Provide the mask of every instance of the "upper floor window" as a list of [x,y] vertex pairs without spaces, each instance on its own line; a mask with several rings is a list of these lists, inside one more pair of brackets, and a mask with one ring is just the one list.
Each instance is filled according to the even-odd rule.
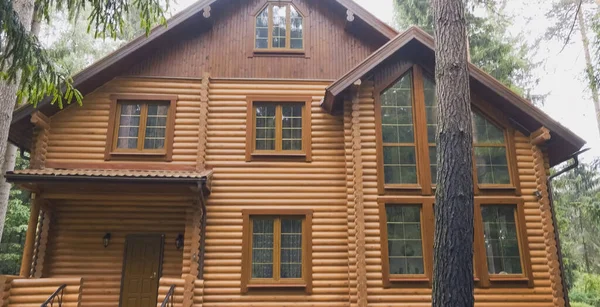
[[176,97],[160,95],[114,95],[110,115],[113,119],[110,124],[107,144],[106,157],[110,158],[116,156],[162,156],[170,158],[172,145],[173,123]]
[[304,50],[304,39],[303,16],[292,4],[283,2],[276,2],[270,3],[260,11],[256,17],[255,24],[255,42],[254,46],[256,51],[266,51],[270,50],[281,51],[289,50],[294,51]]
[[288,287],[309,288],[311,279],[310,263],[311,259],[310,232],[312,217],[312,212],[304,210],[293,210],[289,211],[281,210],[277,212],[258,212],[250,210],[244,210],[244,232],[247,236],[247,248],[243,250],[244,258],[244,271],[243,286],[245,290],[249,288],[266,286],[271,287]]
[[383,149],[383,154],[384,176],[385,184],[391,185],[398,184],[417,184],[417,163],[414,125],[413,120],[413,99],[412,74],[408,73],[402,77],[394,84],[381,94],[381,130]]
[[310,159],[310,101],[313,99],[308,97],[302,98],[292,98],[288,101],[277,101],[281,97],[264,97],[260,98],[251,98],[248,102],[249,106],[248,110],[247,159],[251,161],[252,157],[269,156],[279,156],[296,157]]
[[474,148],[477,171],[477,179],[479,184],[501,184],[505,185],[511,183],[508,164],[506,143],[504,131],[489,120],[477,112],[472,112],[473,126]]
[[[438,167],[436,138],[437,122],[437,100],[435,96],[435,81],[415,65],[389,86],[380,92],[378,108],[380,126],[380,170],[383,178],[380,182],[380,190],[400,188],[420,189],[436,184]],[[512,178],[509,140],[507,130],[486,117],[479,109],[474,107],[472,114],[474,157],[475,163],[474,175],[480,188],[508,188],[514,185]]]

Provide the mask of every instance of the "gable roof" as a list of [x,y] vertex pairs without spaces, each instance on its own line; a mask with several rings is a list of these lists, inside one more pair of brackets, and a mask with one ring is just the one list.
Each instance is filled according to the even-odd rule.
[[[482,93],[484,98],[504,111],[519,130],[527,135],[541,127],[546,127],[551,131],[552,137],[547,145],[551,165],[555,165],[566,160],[574,153],[581,149],[586,142],[578,136],[529,102],[483,71],[471,63],[468,64],[471,82],[471,87]],[[420,48],[419,56],[434,60],[434,40],[429,34],[417,27],[412,27],[398,35],[368,57],[339,79],[326,88],[326,94],[321,106],[331,113],[343,103],[342,94],[356,81],[366,76],[388,59],[406,48]]]
[[[204,9],[210,7],[211,12],[217,9],[227,9],[227,0],[200,0],[171,18],[167,21],[168,27],[160,26],[155,27],[148,36],[142,35],[84,69],[73,77],[73,84],[84,96],[116,76],[127,66],[123,65],[143,56],[170,36],[188,25],[194,25],[195,31],[201,31],[211,28],[211,23],[208,19],[201,17]],[[29,148],[31,143],[32,128],[30,117],[34,111],[39,110],[46,115],[50,116],[60,111],[56,106],[50,104],[52,99],[48,98],[38,103],[37,108],[29,104],[23,106],[14,111],[9,136],[9,140],[22,148]],[[342,9],[352,12],[366,26],[367,30],[387,41],[397,35],[397,31],[374,16],[352,0],[317,0],[321,1],[328,1]]]

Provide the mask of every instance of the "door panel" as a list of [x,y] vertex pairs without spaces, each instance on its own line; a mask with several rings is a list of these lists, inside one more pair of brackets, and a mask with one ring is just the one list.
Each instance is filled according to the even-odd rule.
[[126,239],[121,291],[120,307],[139,307],[156,306],[158,290],[158,283],[160,274],[162,258],[164,237],[160,235],[128,235]]

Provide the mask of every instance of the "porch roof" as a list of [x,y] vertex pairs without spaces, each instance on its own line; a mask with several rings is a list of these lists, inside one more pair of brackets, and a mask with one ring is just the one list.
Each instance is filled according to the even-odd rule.
[[75,181],[80,182],[84,181],[93,182],[146,183],[177,184],[185,184],[196,183],[202,181],[208,183],[212,176],[213,170],[188,171],[172,170],[134,170],[112,169],[63,169],[46,168],[42,169],[33,169],[17,170],[5,173],[7,181],[17,183],[33,183],[55,181]]

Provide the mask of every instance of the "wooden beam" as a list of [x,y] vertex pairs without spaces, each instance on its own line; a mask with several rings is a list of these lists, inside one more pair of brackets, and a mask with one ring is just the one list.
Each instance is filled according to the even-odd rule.
[[534,145],[540,145],[546,142],[551,139],[551,137],[550,130],[543,126],[538,129],[530,134],[531,144]]
[[32,200],[29,220],[26,234],[26,238],[22,258],[20,272],[20,276],[27,278],[30,277],[32,263],[32,259],[34,247],[39,214],[40,208],[42,204],[43,199],[36,194],[32,194]]
[[39,127],[45,129],[50,129],[50,118],[49,118],[45,115],[39,111],[35,111],[37,112],[32,113],[30,121],[33,124],[37,127]]

